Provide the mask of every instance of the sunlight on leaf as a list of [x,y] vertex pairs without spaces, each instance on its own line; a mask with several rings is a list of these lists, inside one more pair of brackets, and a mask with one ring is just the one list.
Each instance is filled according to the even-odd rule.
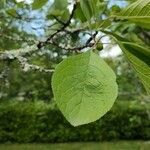
[[57,66],[52,78],[52,86],[56,102],[59,108],[68,121],[74,126],[85,124],[95,121],[104,115],[108,111],[109,111],[113,104],[117,96],[118,90],[116,81],[116,77],[114,73],[110,67],[105,63],[105,61],[96,54],[89,50],[88,52],[80,54],[76,56],[72,56],[64,60]]

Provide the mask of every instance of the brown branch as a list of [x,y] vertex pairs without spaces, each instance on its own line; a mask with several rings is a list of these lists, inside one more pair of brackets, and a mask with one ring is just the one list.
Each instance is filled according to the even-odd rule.
[[57,43],[56,41],[55,43],[55,38],[53,38],[61,32],[67,33],[68,34],[79,33],[81,31],[85,31],[85,29],[81,28],[83,29],[78,29],[72,30],[66,29],[70,24],[74,14],[77,7],[77,5],[78,1],[76,0],[75,1],[75,3],[74,3],[72,11],[68,20],[66,23],[61,21],[62,20],[60,20],[55,16],[53,16],[56,21],[60,23],[63,26],[59,29],[49,37],[48,37],[46,41],[42,42],[39,42],[37,45],[38,49],[42,48],[44,46],[49,43],[50,44],[62,49],[64,49],[70,51],[79,51],[85,48],[92,47],[94,46],[94,42],[92,43],[91,43],[95,38],[98,33],[98,31],[97,31],[88,39],[84,45],[75,47],[63,46],[62,45]]
[[55,46],[61,49],[64,49],[70,51],[80,51],[85,48],[92,47],[96,44],[94,43],[92,43],[92,39],[93,41],[98,33],[97,30],[86,42],[84,45],[75,47],[69,47],[65,46],[65,47],[60,45],[60,44],[57,43],[53,40],[50,41],[50,44]]
[[59,19],[54,15],[52,17],[59,23],[63,25],[65,25],[65,23]]
[[95,38],[98,33],[98,31],[97,31],[87,40],[86,44],[90,43],[94,38],[95,40]]
[[54,33],[48,38],[47,39],[45,42],[39,42],[37,46],[38,48],[39,49],[43,47],[44,46],[50,42],[48,41],[51,41],[55,35],[57,35],[59,32],[64,31],[67,26],[69,26],[70,22],[71,24],[71,19],[72,19],[74,14],[77,7],[77,1],[75,0],[75,3],[74,3],[72,11],[68,20],[66,23],[63,23],[63,26]]
[[68,51],[79,51],[85,48],[91,47],[94,46],[94,43],[89,43],[85,45],[76,47],[64,47],[60,45],[53,41],[52,43],[51,41],[51,44],[61,49],[64,49]]

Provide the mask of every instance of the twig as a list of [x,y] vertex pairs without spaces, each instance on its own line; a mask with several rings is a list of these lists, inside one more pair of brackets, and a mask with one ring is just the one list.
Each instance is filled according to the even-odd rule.
[[38,48],[39,49],[46,45],[48,42],[49,44],[49,40],[50,42],[56,34],[57,35],[59,32],[64,31],[64,30],[68,25],[69,27],[70,22],[71,24],[71,19],[72,19],[74,14],[77,7],[77,1],[74,2],[76,3],[74,3],[72,11],[70,16],[67,22],[63,24],[63,26],[54,33],[48,38],[47,39],[45,42],[39,42],[37,46]]
[[92,47],[94,46],[94,43],[88,43],[82,46],[72,47],[67,46],[65,47],[58,44],[54,41],[53,41],[49,43],[61,49],[64,49],[68,51],[78,51],[79,49],[79,51],[85,48]]
[[97,30],[86,42],[83,46],[72,47],[66,46],[62,46],[54,41],[55,40],[52,40],[49,42],[50,44],[62,49],[64,49],[70,51],[80,51],[85,48],[92,47],[96,44],[90,42],[94,39],[95,39],[95,38],[98,33]]
[[97,31],[87,40],[86,44],[90,43],[94,38],[95,40],[95,38],[98,33],[98,31]]
[[58,22],[63,25],[64,25],[66,24],[55,16],[53,15],[52,17]]

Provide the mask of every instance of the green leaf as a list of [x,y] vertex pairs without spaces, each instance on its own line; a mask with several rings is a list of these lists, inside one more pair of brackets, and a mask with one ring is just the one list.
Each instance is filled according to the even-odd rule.
[[91,8],[89,1],[90,0],[80,0],[80,5],[84,15],[88,21],[89,20],[90,20],[92,15],[92,11]]
[[66,21],[69,17],[70,13],[69,15],[68,5],[68,1],[66,0],[55,0],[54,2],[49,9],[47,17],[49,18],[47,19],[53,19],[53,15],[54,16],[62,20],[62,21]]
[[104,29],[110,26],[111,25],[111,21],[108,19],[105,20],[97,21],[93,23],[90,24],[90,29],[92,29],[98,31],[101,29]]
[[144,24],[145,27],[149,26],[148,25],[150,26],[150,0],[139,0],[135,2],[130,5],[120,13],[112,17],[116,17],[120,19],[126,19],[131,21],[140,25]]
[[93,17],[99,18],[100,14],[101,13],[103,12],[105,7],[106,7],[106,4],[105,3],[100,1],[101,0],[80,0],[80,2],[81,8],[84,14],[84,15],[88,21]]
[[18,15],[15,9],[9,9],[5,12],[8,12],[6,13],[14,17],[18,17]]
[[101,13],[104,11],[107,6],[105,2],[103,2],[100,0],[89,0],[89,6],[90,4],[92,14],[91,15],[95,17],[99,18]]
[[108,111],[109,111],[113,104],[117,96],[117,90],[116,77],[114,73],[108,65],[96,54],[89,50],[88,52],[80,54],[76,56],[72,56],[64,60],[57,66],[52,78],[52,88],[54,93],[54,97],[59,108],[68,121],[74,126],[85,124],[95,121],[104,115]]
[[49,0],[34,0],[34,2],[32,4],[32,8],[35,9],[39,9],[43,7],[48,1]]
[[114,33],[109,32],[107,31],[103,31],[107,34],[109,34],[113,36],[116,40],[118,44],[123,51],[128,60],[131,64],[133,68],[134,68],[142,82],[146,89],[148,94],[150,95],[150,48],[145,46],[145,47],[129,42],[125,39]]
[[54,0],[54,4],[52,4],[56,7],[54,8],[60,10],[66,9],[68,5],[68,1],[66,0]]
[[150,29],[150,23],[145,23],[140,22],[136,23],[137,25],[142,27],[146,29]]
[[77,9],[75,11],[75,15],[74,13],[75,20],[77,18],[78,19],[82,22],[86,22],[87,20],[82,10],[80,3],[77,3]]
[[17,8],[23,8],[28,5],[23,2],[18,2],[17,4],[16,2]]
[[77,8],[75,12],[75,17],[79,19],[83,22],[87,22],[86,21],[90,22],[91,18],[94,17],[95,17],[96,20],[100,20],[100,15],[104,10],[104,9],[106,6],[107,5],[99,0],[80,0],[79,4],[78,2],[77,4]]
[[133,43],[127,42],[119,42],[119,45],[120,47],[123,51],[129,61],[137,73],[139,77],[143,83],[149,95],[150,93],[150,49],[146,48],[143,47]]

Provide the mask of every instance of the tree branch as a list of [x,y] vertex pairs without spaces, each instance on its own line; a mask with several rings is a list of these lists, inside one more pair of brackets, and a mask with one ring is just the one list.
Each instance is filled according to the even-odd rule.
[[74,14],[77,7],[77,0],[75,0],[75,3],[74,3],[72,11],[68,20],[66,23],[63,23],[63,26],[54,33],[48,38],[47,39],[45,42],[39,42],[37,46],[38,48],[39,49],[43,47],[44,46],[50,42],[48,41],[51,41],[55,35],[57,35],[59,32],[64,31],[67,26],[69,26],[70,22],[71,24],[71,19],[72,19]]
[[66,46],[62,46],[62,45],[57,43],[53,40],[50,41],[50,44],[62,49],[64,49],[70,51],[80,51],[85,48],[92,47],[96,44],[94,43],[95,42],[91,43],[93,39],[94,40],[97,34],[98,34],[97,30],[86,42],[84,45],[75,47]]
[[63,25],[64,25],[66,24],[55,16],[53,14],[53,18],[58,22]]

